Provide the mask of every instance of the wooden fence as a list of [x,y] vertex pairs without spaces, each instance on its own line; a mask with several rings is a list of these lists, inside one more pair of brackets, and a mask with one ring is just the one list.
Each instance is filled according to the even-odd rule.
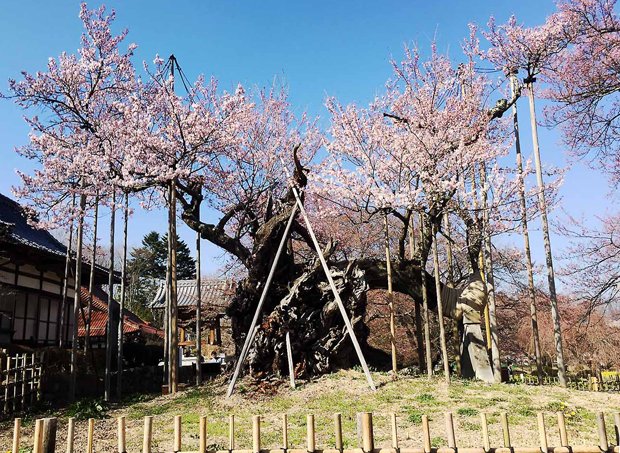
[[[229,416],[229,442],[228,449],[220,450],[208,450],[207,416],[200,417],[197,435],[199,442],[198,453],[620,453],[620,413],[614,413],[614,423],[615,445],[609,442],[603,411],[597,414],[598,445],[570,445],[563,411],[556,414],[560,437],[560,446],[549,446],[544,414],[540,412],[537,416],[537,423],[539,444],[535,446],[512,446],[507,413],[501,413],[500,418],[502,431],[503,445],[498,447],[491,447],[486,413],[480,413],[483,446],[474,448],[457,446],[454,424],[453,413],[445,413],[445,423],[447,446],[435,447],[431,445],[431,437],[428,415],[422,415],[422,446],[417,448],[400,448],[396,416],[390,413],[391,445],[386,447],[377,447],[374,442],[373,419],[372,413],[358,413],[358,448],[344,448],[341,414],[334,414],[334,444],[329,448],[317,449],[314,415],[307,415],[306,426],[306,448],[290,448],[288,437],[288,422],[286,413],[282,418],[282,445],[275,448],[266,448],[261,442],[261,416],[252,417],[252,449],[238,449],[235,444],[235,419],[233,415]],[[75,428],[74,419],[70,418],[67,425],[67,439],[66,446],[56,446],[56,432],[58,423],[56,418],[36,419],[32,447],[26,445],[24,449],[37,453],[52,453],[63,450],[67,453],[75,453]],[[153,416],[145,416],[144,420],[142,453],[153,453]],[[182,417],[178,415],[173,418],[173,453],[190,453],[182,446]],[[127,453],[125,416],[120,416],[117,420],[117,453]],[[78,450],[88,453],[94,453],[95,419],[88,419],[86,445]],[[13,442],[11,452],[21,452],[21,418],[14,421]]]
[[[605,378],[598,376],[587,375],[583,377],[568,378],[567,387],[578,390],[588,391],[615,392],[620,392],[620,376],[616,376]],[[540,385],[537,376],[520,373],[512,377],[511,383],[531,385]],[[554,376],[543,376],[542,385],[559,385],[559,379]]]
[[15,412],[19,410],[24,411],[36,404],[41,398],[42,360],[42,355],[35,353],[24,353],[12,356],[6,355],[0,358],[0,413],[5,414]]

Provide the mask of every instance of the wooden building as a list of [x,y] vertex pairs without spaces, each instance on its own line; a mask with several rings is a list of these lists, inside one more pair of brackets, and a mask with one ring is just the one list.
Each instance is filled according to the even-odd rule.
[[[37,347],[58,345],[61,337],[67,341],[63,344],[70,346],[73,323],[74,276],[69,277],[66,302],[63,307],[62,298],[64,273],[66,260],[66,247],[45,230],[38,229],[29,224],[24,211],[19,204],[0,193],[0,347],[17,349],[21,346]],[[103,268],[96,268],[95,283],[100,285],[107,283],[107,274]],[[90,267],[88,263],[82,263],[82,275],[89,275]],[[64,310],[65,317],[64,328],[61,332],[61,315]],[[74,260],[69,267],[75,272]]]

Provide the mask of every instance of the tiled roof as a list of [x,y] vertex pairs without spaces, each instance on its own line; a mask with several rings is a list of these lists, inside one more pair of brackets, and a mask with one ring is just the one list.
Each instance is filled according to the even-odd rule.
[[[235,292],[235,285],[234,281],[225,279],[201,279],[201,291],[202,307],[221,313],[223,313],[228,306]],[[178,307],[196,307],[197,303],[196,288],[196,280],[192,279],[190,280],[179,280],[177,283],[177,301]],[[155,309],[165,309],[165,294],[166,290],[165,281],[161,280],[156,294],[149,307]]]
[[[90,334],[91,337],[105,336],[108,319],[107,293],[98,288],[93,291]],[[164,334],[162,330],[151,325],[130,311],[125,308],[124,313],[123,333],[128,334],[140,331],[163,338]],[[87,316],[86,309],[89,299],[89,293],[86,287],[81,287],[81,302],[83,307],[85,316]],[[83,319],[80,315],[78,323],[78,337],[84,337],[86,333]]]
[[66,247],[57,240],[46,230],[35,228],[27,222],[27,218],[21,206],[16,202],[5,196],[0,193],[0,241],[18,243],[45,252],[56,255],[64,256],[66,253]]

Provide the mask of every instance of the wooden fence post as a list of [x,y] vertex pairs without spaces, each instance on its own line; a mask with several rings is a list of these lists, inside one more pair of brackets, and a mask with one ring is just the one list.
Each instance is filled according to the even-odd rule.
[[500,413],[502,429],[504,447],[507,448],[512,448],[508,420],[507,413],[505,412]]
[[395,413],[391,413],[390,416],[391,424],[392,444],[392,448],[397,451],[399,448],[398,430],[397,423],[397,418]]
[[538,412],[537,416],[539,436],[540,442],[540,446],[542,453],[548,453],[548,447],[544,415],[542,412]]
[[614,422],[616,441],[616,445],[620,445],[620,412],[615,412],[614,415]]
[[422,415],[422,430],[424,450],[425,453],[430,453],[431,449],[431,440],[430,435],[429,420],[427,415]]
[[335,448],[340,451],[342,452],[343,450],[342,427],[341,414],[337,412],[334,416],[335,439]]
[[284,415],[283,413],[282,426],[282,447],[284,451],[288,451],[288,418],[286,412]]
[[72,417],[68,419],[67,433],[66,452],[67,453],[74,453],[74,418]]
[[14,453],[19,453],[20,449],[21,431],[21,418],[15,418],[14,423],[14,430],[13,435],[12,450],[10,450]]
[[176,453],[182,451],[182,419],[180,415],[174,415],[174,452]]
[[200,416],[199,433],[199,453],[205,453],[207,449],[207,416]]
[[366,412],[361,415],[362,442],[362,448],[365,453],[373,452],[374,448],[374,439],[373,426],[372,413]]
[[480,414],[483,443],[483,448],[487,453],[490,449],[490,442],[488,430],[488,423],[486,413],[482,412]]
[[88,419],[87,440],[87,453],[93,453],[94,435],[94,428],[95,422],[94,418],[90,418]]
[[152,426],[153,416],[145,416],[144,419],[143,445],[142,449],[142,453],[151,453]]
[[454,427],[453,416],[452,412],[447,412],[445,415],[446,428],[447,440],[449,448],[456,449],[456,441]]
[[42,442],[43,420],[38,418],[35,422],[34,436],[33,441],[33,453],[42,453]]
[[234,440],[235,432],[235,426],[234,415],[230,414],[232,415],[229,415],[229,451],[233,451],[235,447],[235,438]]
[[606,430],[605,420],[603,412],[598,412],[597,417],[597,423],[599,439],[599,447],[603,452],[607,452],[609,449],[609,445]]
[[126,453],[126,421],[125,416],[120,416],[117,420],[118,453]]
[[4,398],[4,412],[7,413],[9,412],[9,390],[11,363],[11,359],[7,352],[6,358],[7,362],[6,363],[6,374]]
[[557,413],[558,421],[558,425],[560,437],[561,446],[566,447],[570,446],[569,445],[567,432],[564,413],[561,411]]
[[43,419],[42,446],[42,453],[55,453],[56,447],[57,418],[45,418]]
[[315,422],[313,414],[307,414],[307,452],[314,452],[316,448],[315,441]]
[[261,422],[260,415],[256,415],[252,417],[252,445],[253,453],[260,453],[261,447],[261,437],[260,428]]

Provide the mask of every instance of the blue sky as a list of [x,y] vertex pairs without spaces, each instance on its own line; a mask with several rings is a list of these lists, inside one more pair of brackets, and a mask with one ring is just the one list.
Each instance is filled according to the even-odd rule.
[[[230,89],[240,82],[246,85],[268,86],[277,78],[288,86],[292,103],[298,113],[305,111],[325,118],[324,100],[326,96],[335,96],[342,102],[366,103],[379,93],[391,74],[389,57],[401,58],[404,43],[415,42],[424,49],[435,37],[441,50],[457,55],[461,41],[468,33],[467,24],[472,21],[484,25],[491,14],[503,23],[512,13],[528,25],[540,24],[555,7],[551,1],[472,1],[454,0],[437,2],[421,1],[238,1],[152,1],[146,2],[111,1],[104,4],[117,11],[116,29],[129,28],[128,42],[138,43],[137,62],[144,60],[151,62],[156,54],[166,57],[174,53],[190,80],[201,74],[218,77],[221,88]],[[79,3],[75,1],[22,1],[3,2],[0,18],[0,43],[3,49],[0,64],[0,91],[6,91],[8,78],[19,78],[21,70],[34,71],[44,69],[48,58],[64,51],[73,53],[79,46],[81,24],[78,18]],[[612,208],[606,178],[576,163],[567,175],[562,191],[564,208],[574,216],[590,218]],[[30,169],[30,163],[19,157],[12,149],[27,142],[28,131],[19,108],[5,100],[0,102],[0,193],[9,194],[11,186],[19,183],[14,169]],[[130,245],[137,245],[144,234],[153,229],[164,231],[166,218],[162,212],[138,212],[130,225]],[[559,132],[540,129],[543,161],[560,166],[567,165],[566,155],[559,141]],[[203,260],[205,272],[215,272],[220,265],[220,251],[205,242]],[[531,154],[531,142],[525,98],[519,104],[525,155]],[[541,235],[535,232],[532,239],[533,256],[542,263],[543,250]],[[179,233],[189,244],[193,243],[193,233],[181,223]],[[565,243],[561,237],[553,237],[554,252],[560,252]],[[90,1],[89,7],[101,5],[100,1]]]

